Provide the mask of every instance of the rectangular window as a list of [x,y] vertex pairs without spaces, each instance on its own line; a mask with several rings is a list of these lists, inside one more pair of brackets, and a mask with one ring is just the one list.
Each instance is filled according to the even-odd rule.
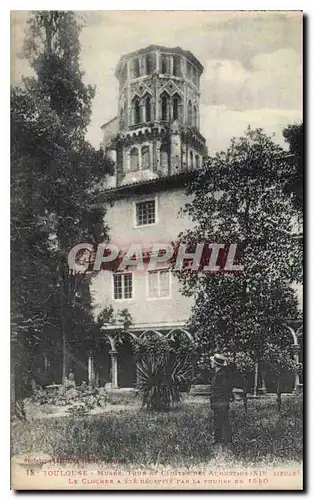
[[156,213],[155,200],[150,200],[152,201],[148,201],[136,203],[136,225],[139,226],[154,224],[156,221]]
[[169,270],[161,270],[159,271],[152,271],[148,272],[148,298],[168,298],[170,295],[170,274]]
[[131,299],[133,295],[132,273],[117,273],[113,275],[114,295],[114,299]]

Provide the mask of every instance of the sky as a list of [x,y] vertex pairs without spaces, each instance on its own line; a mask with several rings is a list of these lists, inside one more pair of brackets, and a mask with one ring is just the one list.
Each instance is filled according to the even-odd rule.
[[[101,139],[101,125],[117,115],[118,83],[114,75],[115,68],[121,55],[155,43],[172,47],[179,46],[194,53],[204,67],[200,85],[201,94],[200,109],[200,131],[207,141],[209,152],[216,152],[228,147],[231,137],[242,135],[247,126],[261,127],[269,134],[275,134],[275,140],[283,145],[282,130],[287,124],[302,122],[302,16],[300,12],[244,11],[78,11],[78,15],[84,19],[84,27],[80,36],[81,48],[81,61],[85,82],[96,86],[96,94],[93,104],[92,118],[87,137],[95,146],[99,146]],[[27,11],[15,11],[11,40],[11,82],[18,85],[23,75],[29,75],[30,70],[26,61],[16,57],[22,48]]]

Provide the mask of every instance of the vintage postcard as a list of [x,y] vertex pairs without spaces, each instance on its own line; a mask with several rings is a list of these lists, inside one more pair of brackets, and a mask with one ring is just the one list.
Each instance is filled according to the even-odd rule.
[[11,11],[11,489],[24,490],[302,490],[303,343],[302,272],[303,220],[302,11]]

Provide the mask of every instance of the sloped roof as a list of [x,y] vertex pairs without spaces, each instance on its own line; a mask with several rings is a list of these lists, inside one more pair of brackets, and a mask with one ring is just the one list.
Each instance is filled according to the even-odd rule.
[[115,187],[107,188],[99,195],[98,202],[105,201],[109,199],[118,198],[125,195],[128,192],[146,192],[148,193],[153,191],[157,188],[170,189],[177,187],[183,187],[190,180],[196,175],[196,169],[191,171],[187,171],[172,175],[161,177],[154,179],[145,180],[122,185]]

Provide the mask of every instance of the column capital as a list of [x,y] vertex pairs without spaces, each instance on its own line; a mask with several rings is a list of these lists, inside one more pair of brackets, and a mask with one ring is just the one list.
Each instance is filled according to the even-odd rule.
[[292,346],[291,346],[294,353],[299,353],[300,351],[300,345],[298,344],[292,344]]

